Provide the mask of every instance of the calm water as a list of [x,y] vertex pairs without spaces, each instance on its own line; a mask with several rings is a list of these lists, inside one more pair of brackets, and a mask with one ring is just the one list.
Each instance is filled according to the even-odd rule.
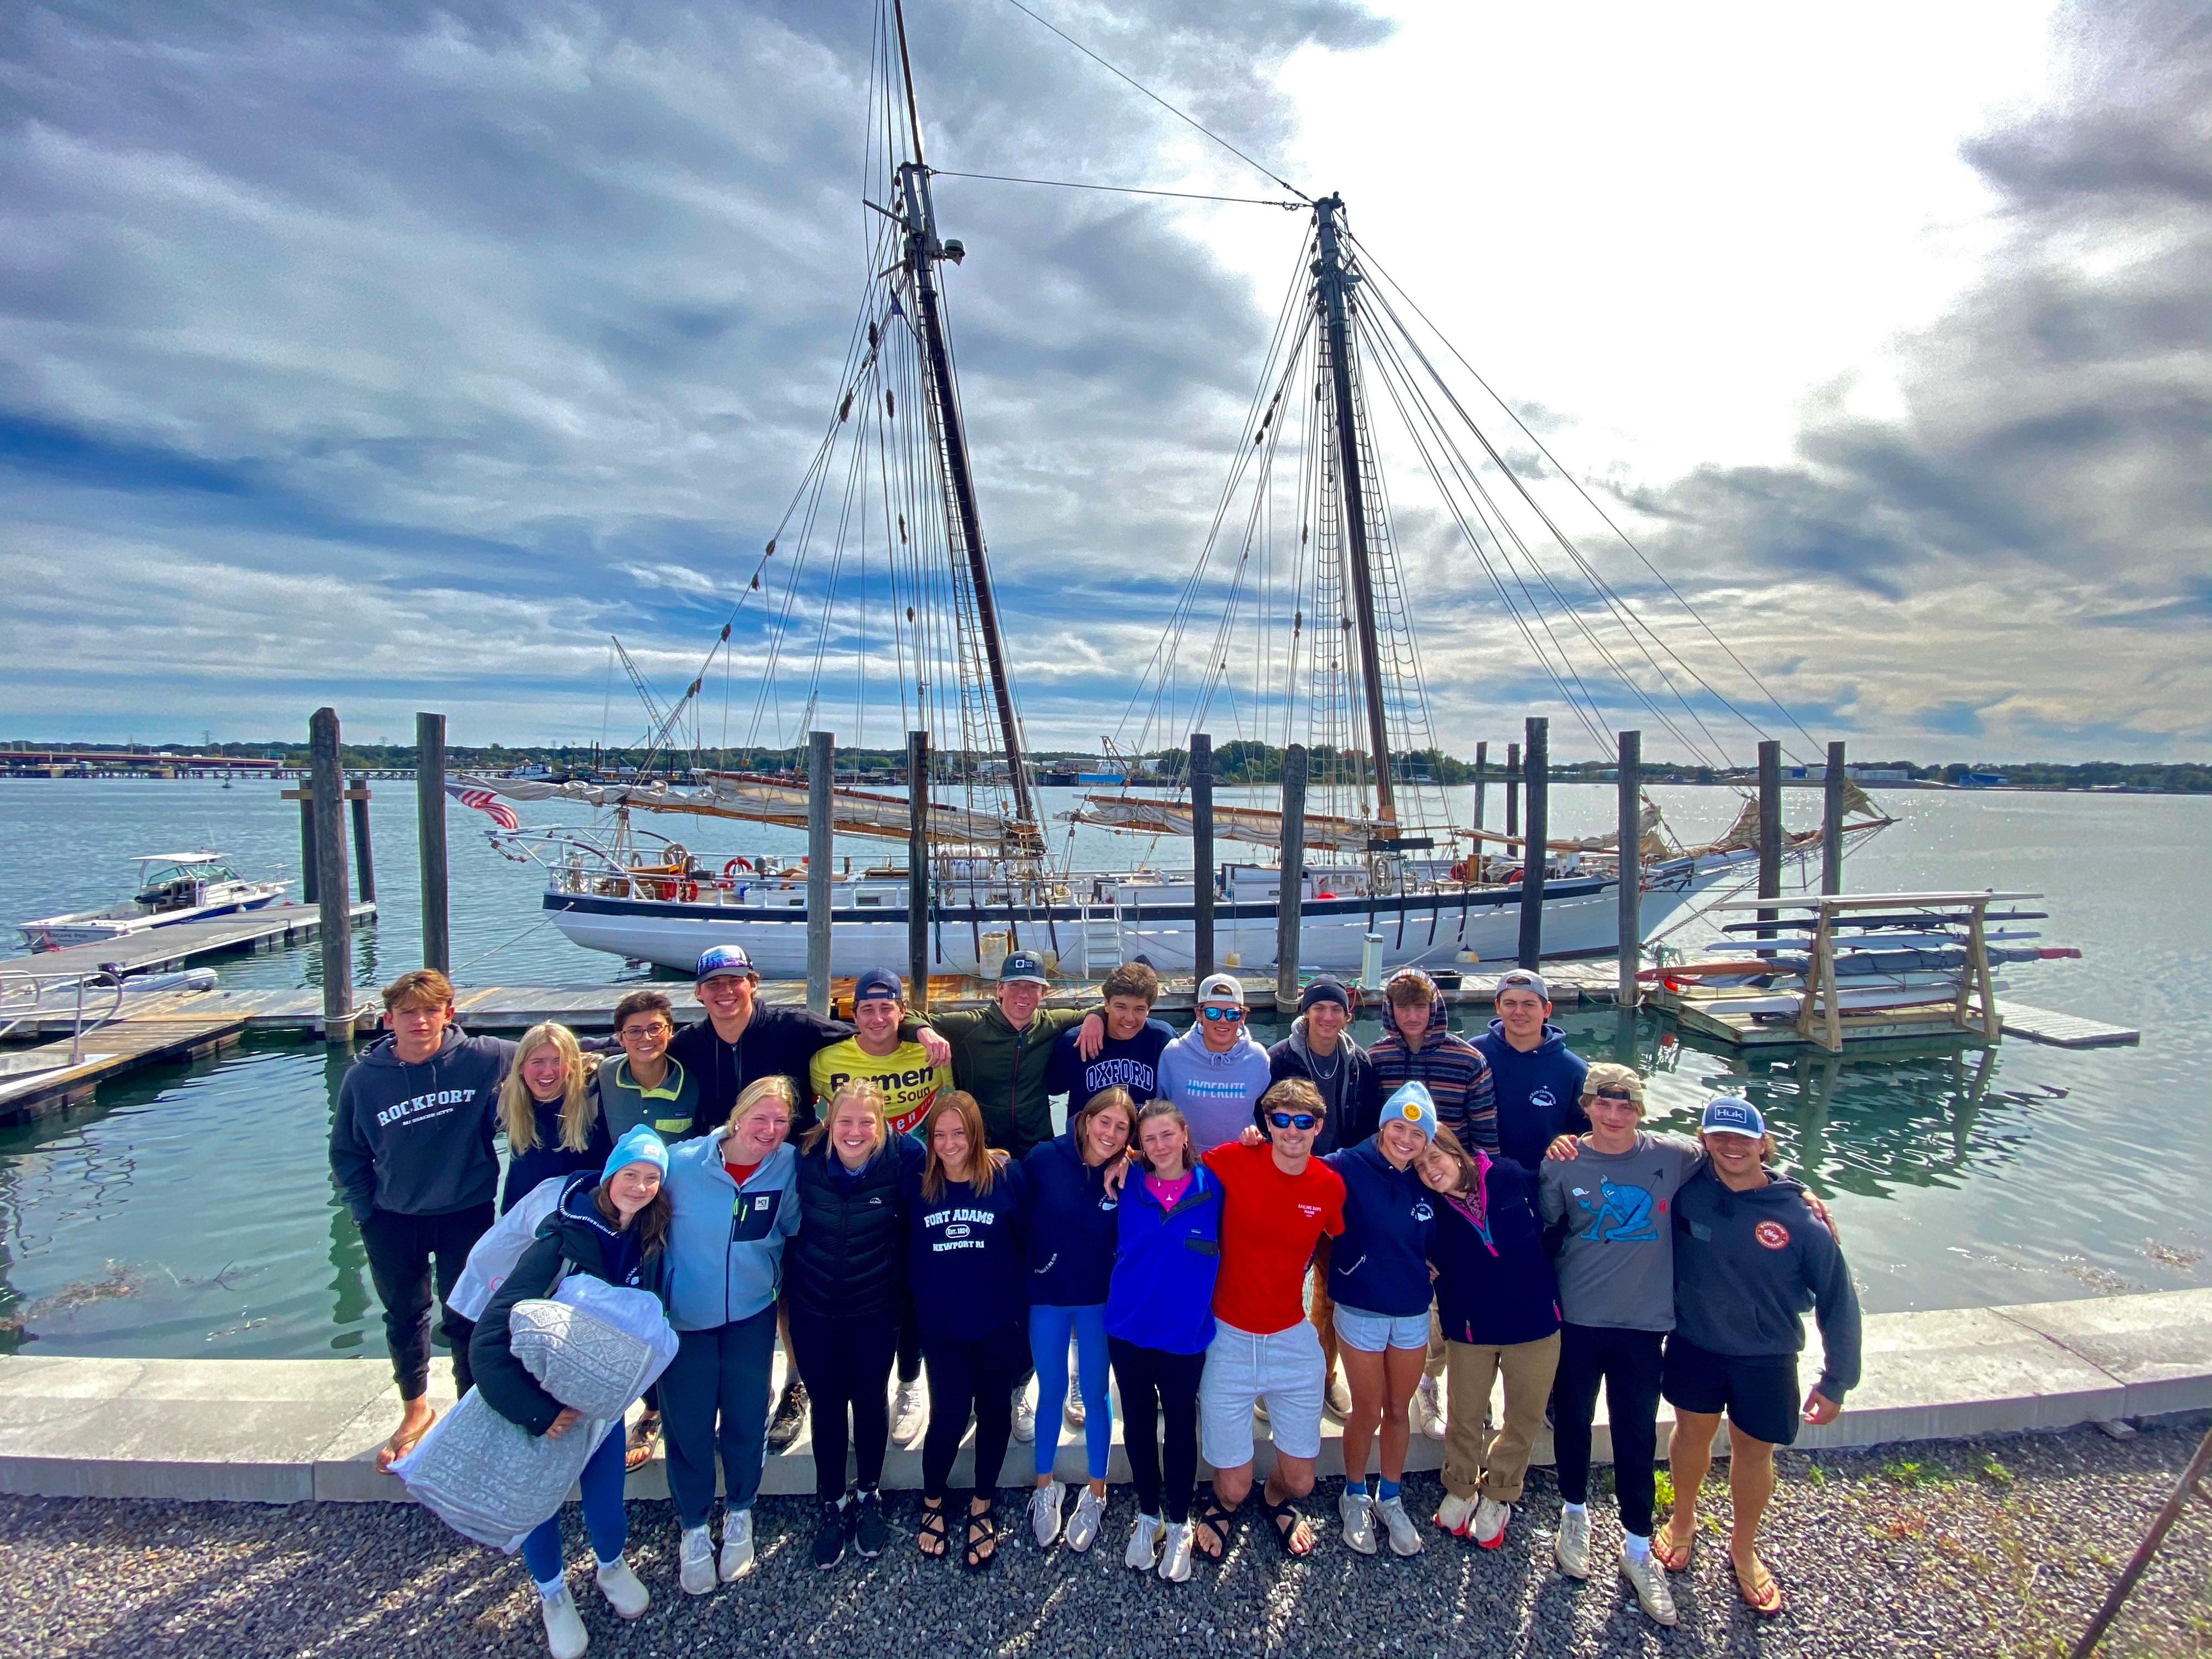
[[[1586,1055],[1626,1059],[1652,1074],[1656,1114],[1680,1127],[1716,1089],[1746,1090],[1837,1210],[1867,1305],[1881,1311],[2212,1285],[2212,1128],[2203,1084],[2212,1034],[2212,802],[2185,799],[1903,793],[1888,801],[1904,821],[1851,860],[1850,885],[1871,891],[1994,886],[2048,893],[2047,938],[2082,946],[2086,959],[2014,970],[2014,998],[2141,1027],[2142,1048],[2073,1053],[2021,1042],[1887,1059],[1752,1058],[1677,1042],[1649,1017],[1626,1030],[1609,1010],[1565,1017],[1571,1042]],[[58,1353],[302,1357],[381,1346],[358,1237],[330,1191],[324,1146],[339,1069],[316,1047],[256,1041],[216,1060],[140,1073],[72,1118],[0,1133],[0,1347]],[[0,782],[0,921],[83,907],[125,890],[127,854],[212,844],[253,873],[296,874],[296,811],[268,784]],[[619,964],[573,947],[537,921],[534,872],[501,860],[454,809],[453,954],[469,983],[605,983]],[[356,936],[362,984],[415,964],[417,933],[411,785],[379,784],[373,809],[383,919]],[[216,961],[228,984],[311,984],[313,949]],[[1679,836],[1716,830],[1734,814],[1725,791],[1656,791]],[[1559,788],[1553,814],[1562,834],[1609,825],[1609,789]],[[1080,862],[1128,862],[1136,848],[1092,847],[1084,831]],[[795,849],[799,837],[769,830],[726,848]],[[1791,795],[1793,820],[1817,811],[1813,795]],[[554,822],[564,809],[532,807],[527,821]]]

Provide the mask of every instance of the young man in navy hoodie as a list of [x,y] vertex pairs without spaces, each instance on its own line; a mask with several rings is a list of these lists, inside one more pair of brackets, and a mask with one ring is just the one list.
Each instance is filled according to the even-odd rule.
[[1093,1054],[1084,1053],[1085,1026],[1071,1028],[1058,1037],[1047,1068],[1046,1094],[1066,1096],[1068,1116],[1073,1117],[1095,1094],[1109,1087],[1124,1088],[1139,1108],[1159,1094],[1158,1068],[1162,1051],[1176,1035],[1172,1027],[1150,1015],[1159,992],[1158,975],[1148,963],[1133,963],[1118,965],[1108,976],[1100,990],[1104,1015],[1103,1036]]
[[404,1401],[401,1424],[378,1453],[379,1468],[386,1468],[420,1440],[435,1417],[427,1398],[433,1279],[449,1345],[457,1395],[473,1384],[467,1353],[471,1326],[445,1305],[473,1245],[492,1224],[498,1165],[493,1141],[500,1086],[513,1060],[515,1044],[497,1038],[465,1036],[454,1024],[453,991],[447,975],[427,968],[402,975],[382,992],[386,1031],[349,1069],[342,1083],[329,1138],[332,1176],[361,1233],[384,1319],[393,1370]]
[[1554,1139],[1588,1133],[1590,1125],[1579,1103],[1589,1065],[1567,1048],[1562,1028],[1547,1023],[1553,1008],[1545,980],[1535,971],[1516,969],[1499,978],[1492,998],[1498,1016],[1473,1043],[1488,1062],[1493,1085],[1498,1152],[1533,1175]]

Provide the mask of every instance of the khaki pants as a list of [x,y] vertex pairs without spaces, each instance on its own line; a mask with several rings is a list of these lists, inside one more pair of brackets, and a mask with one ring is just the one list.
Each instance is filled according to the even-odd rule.
[[[1465,1499],[1480,1495],[1507,1504],[1521,1498],[1530,1451],[1540,1428],[1559,1360],[1559,1336],[1555,1333],[1540,1340],[1505,1346],[1447,1342],[1449,1402],[1443,1481],[1450,1494]],[[1504,1381],[1504,1425],[1492,1436],[1484,1427],[1492,1384],[1502,1371]]]

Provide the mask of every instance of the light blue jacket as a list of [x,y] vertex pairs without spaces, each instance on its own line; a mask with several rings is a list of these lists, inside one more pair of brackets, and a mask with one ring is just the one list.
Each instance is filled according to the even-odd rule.
[[724,1128],[671,1147],[667,1187],[672,1200],[670,1320],[678,1332],[709,1329],[750,1317],[775,1302],[780,1291],[784,1243],[799,1227],[796,1152],[787,1143],[775,1149],[739,1189],[722,1160],[721,1146],[729,1131]]

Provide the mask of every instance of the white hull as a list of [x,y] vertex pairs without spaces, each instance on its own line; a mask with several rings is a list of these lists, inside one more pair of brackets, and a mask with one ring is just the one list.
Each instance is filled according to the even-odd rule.
[[265,890],[192,908],[134,915],[87,913],[19,923],[19,931],[32,951],[42,951],[106,942],[130,937],[161,927],[208,920],[264,908],[282,897],[284,884],[261,884]]

